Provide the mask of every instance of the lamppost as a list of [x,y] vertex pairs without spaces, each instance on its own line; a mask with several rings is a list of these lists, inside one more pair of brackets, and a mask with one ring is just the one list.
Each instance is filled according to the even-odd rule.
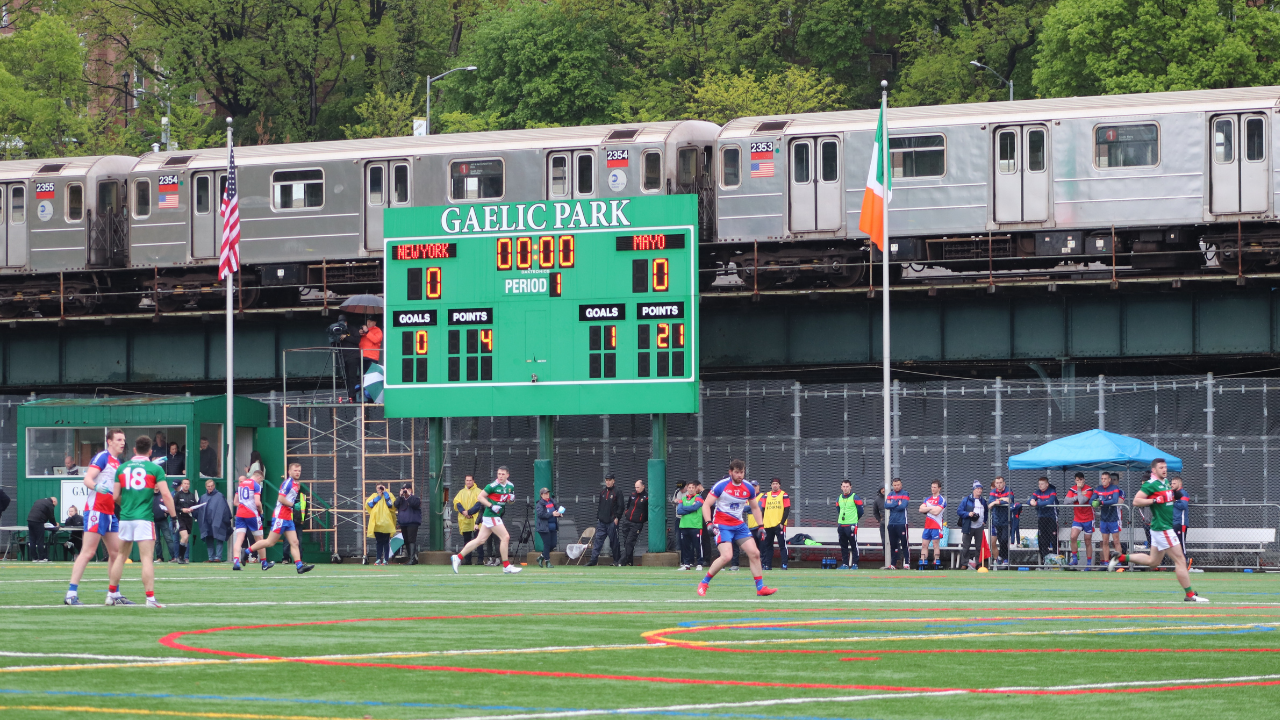
[[1008,85],[1009,89],[1009,100],[1014,101],[1014,85],[1012,81],[1003,77],[987,66],[976,61],[971,61],[970,64],[979,68],[986,69],[999,79],[1003,83]]
[[466,66],[452,69],[434,77],[428,77],[426,87],[426,134],[430,135],[430,114],[431,92],[431,84],[435,81],[440,79],[454,72],[461,71],[474,71],[478,69],[476,66]]

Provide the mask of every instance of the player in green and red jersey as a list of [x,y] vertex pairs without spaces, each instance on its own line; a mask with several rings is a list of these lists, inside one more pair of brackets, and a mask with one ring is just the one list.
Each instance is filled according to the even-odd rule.
[[149,458],[153,441],[144,434],[134,443],[135,456],[118,467],[113,495],[119,509],[119,526],[120,552],[111,559],[107,605],[136,605],[119,593],[118,587],[126,559],[130,554],[134,541],[138,544],[142,566],[142,576],[148,607],[163,607],[154,597],[154,567],[153,562],[156,534],[152,509],[154,497],[159,492],[170,516],[176,515],[175,505],[163,469]]
[[475,538],[465,545],[459,553],[451,557],[452,570],[457,573],[462,561],[470,552],[483,545],[490,535],[496,535],[500,540],[500,553],[504,573],[517,573],[522,570],[521,566],[510,563],[508,559],[509,534],[503,522],[503,517],[507,504],[515,500],[515,489],[509,478],[509,469],[505,466],[498,467],[496,480],[483,488],[476,504],[468,511],[474,514],[482,505],[484,509],[480,529]]
[[1186,560],[1183,554],[1178,538],[1173,529],[1173,503],[1182,497],[1182,491],[1172,489],[1167,480],[1168,469],[1165,459],[1157,458],[1151,464],[1150,479],[1141,486],[1133,501],[1134,507],[1151,507],[1151,530],[1152,552],[1148,554],[1122,554],[1109,562],[1108,568],[1113,571],[1120,563],[1135,563],[1157,568],[1166,554],[1174,561],[1176,577],[1184,590],[1186,602],[1208,602],[1191,588]]

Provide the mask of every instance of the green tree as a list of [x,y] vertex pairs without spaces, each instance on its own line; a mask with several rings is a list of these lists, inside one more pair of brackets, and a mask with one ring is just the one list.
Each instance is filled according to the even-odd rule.
[[1280,83],[1280,15],[1272,3],[1262,4],[1245,0],[1060,0],[1046,17],[1033,78],[1037,91],[1046,96],[1072,96],[1270,85]]
[[64,18],[54,15],[39,15],[13,33],[0,38],[0,132],[5,136],[2,151],[5,157],[48,157],[80,154],[79,145],[89,137],[89,125],[86,120],[89,91],[83,76],[85,51],[75,31]]
[[350,139],[404,136],[410,134],[412,127],[412,120],[419,108],[420,102],[417,96],[416,82],[407,92],[397,92],[393,95],[388,95],[382,85],[376,86],[354,110],[361,120],[358,124],[342,126],[345,136]]
[[750,69],[738,75],[709,72],[692,92],[687,116],[710,121],[722,125],[732,119],[747,116],[820,112],[841,109],[840,100],[843,89],[829,78],[824,78],[815,70],[789,66],[781,72],[758,79]]

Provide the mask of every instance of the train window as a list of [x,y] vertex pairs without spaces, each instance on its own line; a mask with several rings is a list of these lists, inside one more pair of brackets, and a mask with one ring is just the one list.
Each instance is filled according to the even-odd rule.
[[274,209],[279,210],[320,208],[324,202],[324,180],[323,171],[318,169],[302,170],[277,171],[272,174],[273,197]]
[[379,206],[383,205],[384,186],[384,167],[380,165],[370,165],[368,169],[367,201],[370,206]]
[[793,159],[792,166],[794,182],[798,184],[809,183],[811,174],[810,167],[810,155],[811,145],[807,142],[798,142],[793,145]]
[[551,158],[550,183],[550,193],[552,197],[566,197],[568,194],[569,183],[568,178],[568,157],[564,155],[556,155]]
[[649,151],[644,153],[643,158],[643,180],[642,187],[644,191],[652,192],[661,190],[662,170],[661,152],[657,151]]
[[1009,130],[998,133],[998,157],[999,173],[1008,174],[1017,172],[1018,167],[1017,152],[1017,132]]
[[822,172],[821,179],[825,182],[833,182],[838,180],[838,144],[834,141],[823,141],[821,144],[821,150]]
[[392,203],[398,205],[404,205],[409,203],[410,199],[409,176],[409,164],[401,163],[393,166],[392,170],[393,178],[393,190]]
[[113,212],[120,208],[119,197],[120,185],[115,181],[100,181],[98,184],[98,213]]
[[140,179],[135,182],[134,191],[134,218],[145,218],[150,216],[151,212],[151,188],[150,181],[146,179]]
[[69,222],[78,222],[83,218],[84,206],[84,192],[83,185],[79,183],[70,183],[67,185],[66,202],[66,220]]
[[1032,172],[1040,172],[1045,170],[1045,131],[1041,129],[1033,129],[1028,132],[1027,139],[1027,169]]
[[1245,122],[1246,128],[1246,160],[1253,162],[1265,160],[1265,131],[1264,120],[1259,117],[1246,118]]
[[504,176],[503,160],[498,159],[489,160],[472,160],[452,162],[450,166],[451,184],[451,199],[462,201],[500,198],[503,194]]
[[210,177],[207,175],[200,175],[195,178],[195,212],[198,214],[207,214],[210,209]]
[[1158,125],[1151,124],[1097,126],[1095,130],[1095,158],[1096,166],[1101,169],[1131,167],[1149,167],[1157,165],[1159,160],[1158,135]]
[[722,186],[726,188],[737,188],[741,182],[741,148],[735,145],[729,145],[722,148]]
[[1234,156],[1233,140],[1234,136],[1234,124],[1231,118],[1219,118],[1214,123],[1214,158],[1215,162],[1224,164],[1233,162]]
[[889,137],[890,162],[894,178],[939,177],[945,175],[945,139],[943,135],[929,135],[908,137]]
[[697,175],[697,166],[698,150],[695,148],[682,148],[678,153],[677,184],[684,186],[690,186],[695,183]]
[[11,188],[11,209],[10,220],[11,224],[21,224],[25,223],[25,187],[21,185],[16,185]]
[[577,155],[577,193],[580,195],[589,195],[593,193],[594,175],[593,169],[594,165],[594,156],[589,153],[585,153]]

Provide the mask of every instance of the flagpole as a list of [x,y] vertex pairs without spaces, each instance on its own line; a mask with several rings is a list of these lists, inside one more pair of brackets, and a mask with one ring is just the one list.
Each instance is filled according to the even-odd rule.
[[882,192],[884,196],[882,225],[883,229],[881,253],[882,259],[882,366],[884,491],[886,499],[891,491],[892,472],[890,354],[891,344],[890,327],[889,280],[889,258],[890,254],[888,210],[892,171],[889,162],[889,136],[887,120],[887,81],[881,80],[882,92],[881,115],[883,123],[882,143],[879,148],[881,154],[880,163],[883,173]]
[[[226,285],[226,311],[225,343],[226,357],[225,361],[226,375],[226,421],[224,427],[224,439],[226,450],[226,462],[224,466],[224,474],[226,485],[226,495],[229,503],[232,496],[235,473],[234,454],[234,443],[235,431],[234,418],[233,317],[233,272],[228,272],[225,279]],[[231,168],[231,152],[233,144],[232,117],[227,117],[227,127],[228,168]],[[227,223],[226,212],[222,222]]]

